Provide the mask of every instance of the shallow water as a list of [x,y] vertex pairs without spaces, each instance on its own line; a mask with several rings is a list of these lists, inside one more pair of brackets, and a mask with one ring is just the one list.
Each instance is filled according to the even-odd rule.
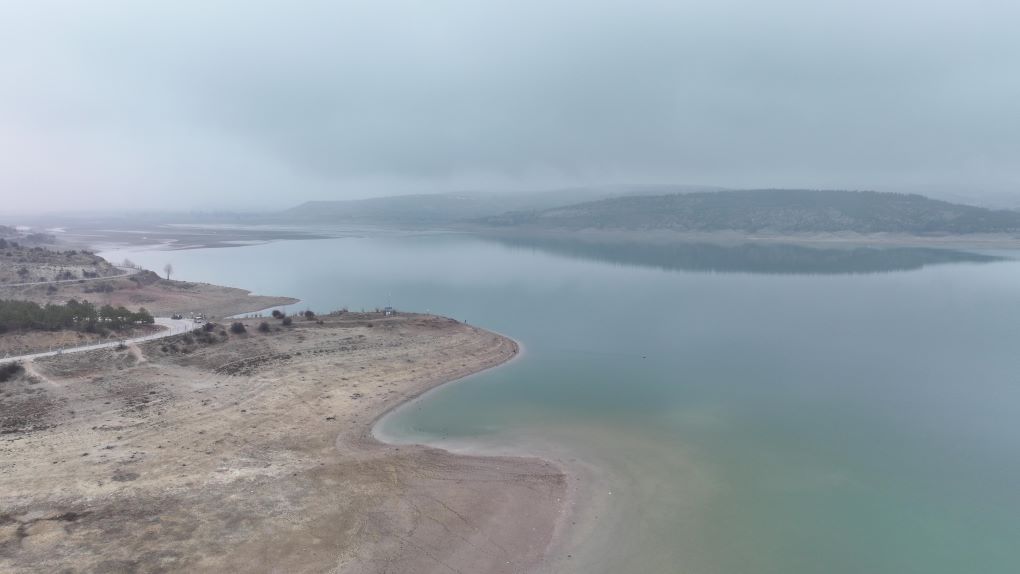
[[532,450],[594,466],[599,471],[595,528],[555,566],[579,571],[729,573],[902,573],[1017,572],[1020,561],[1020,262],[993,257],[919,250],[867,251],[649,246],[616,247],[587,243],[495,241],[468,236],[388,234],[384,236],[283,242],[237,248],[178,251],[136,250],[103,253],[114,262],[127,257],[154,270],[171,261],[179,278],[242,286],[259,292],[302,298],[291,310],[393,307],[443,314],[512,336],[524,344],[524,356],[505,366],[441,388],[383,420],[379,431],[398,440]]

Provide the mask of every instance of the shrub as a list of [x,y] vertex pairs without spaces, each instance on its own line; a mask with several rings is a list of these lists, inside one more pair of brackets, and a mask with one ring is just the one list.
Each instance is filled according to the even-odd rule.
[[240,322],[235,322],[231,324],[230,331],[235,334],[241,334],[246,332],[246,328],[244,324]]
[[19,362],[11,362],[0,365],[0,382],[6,382],[22,372],[23,368]]
[[279,319],[284,317],[284,313],[277,309],[272,310],[272,316],[275,318]]
[[115,290],[114,286],[111,283],[103,281],[105,282],[99,282],[91,286],[85,288],[84,291],[87,293],[109,293]]
[[310,310],[306,310],[303,314],[304,316],[307,320],[311,320],[315,318],[315,314],[314,312]]
[[194,344],[195,340],[190,334],[186,334],[182,336],[182,342],[188,345]]
[[292,325],[293,321],[291,317],[287,317],[283,318],[282,323],[284,326],[288,326]]
[[260,332],[267,333],[269,332],[271,328],[268,322],[263,321],[259,325],[258,329]]
[[203,327],[203,329],[207,332],[211,332],[215,330],[216,326],[214,323],[205,323]]

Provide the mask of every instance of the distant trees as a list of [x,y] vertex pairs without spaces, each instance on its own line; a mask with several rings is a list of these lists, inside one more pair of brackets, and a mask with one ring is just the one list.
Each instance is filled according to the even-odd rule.
[[118,307],[107,305],[98,308],[90,302],[71,299],[66,305],[48,304],[44,306],[28,301],[0,300],[0,332],[23,330],[42,330],[53,331],[66,329],[93,332],[101,328],[118,329],[138,324],[154,324],[154,318],[146,309],[140,308],[138,312],[133,312],[122,306]]
[[164,271],[166,275],[166,279],[169,280],[172,273],[173,273],[174,269],[171,263],[167,263],[163,268],[163,272]]
[[303,313],[306,319],[307,320],[311,320],[315,318],[315,314],[312,310],[307,310]]
[[271,314],[274,318],[281,319],[285,316],[283,312],[278,309],[274,309]]

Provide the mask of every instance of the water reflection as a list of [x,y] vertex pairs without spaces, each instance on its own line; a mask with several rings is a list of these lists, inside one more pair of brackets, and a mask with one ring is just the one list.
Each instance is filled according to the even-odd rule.
[[733,272],[769,274],[861,274],[917,270],[930,265],[953,263],[985,263],[1003,261],[1005,257],[950,249],[909,247],[871,247],[851,246],[835,248],[822,248],[790,244],[768,243],[721,244],[698,242],[650,242],[580,239],[561,237],[518,237],[489,237],[485,238],[515,248],[537,250],[558,255],[624,265],[699,272]]

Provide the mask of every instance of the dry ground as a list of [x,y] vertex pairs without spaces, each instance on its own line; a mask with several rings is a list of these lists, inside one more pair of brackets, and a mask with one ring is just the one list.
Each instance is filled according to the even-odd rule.
[[54,349],[74,347],[145,336],[164,329],[157,325],[137,325],[130,328],[110,332],[105,338],[99,334],[79,331],[65,330],[52,332],[48,331],[31,331],[0,334],[0,357],[24,355]]
[[0,246],[0,284],[9,283],[13,284],[40,281],[49,281],[67,278],[82,278],[90,274],[97,277],[119,275],[124,272],[101,258],[87,251],[51,249],[40,247],[16,246],[4,240]]
[[168,316],[173,313],[198,313],[213,317],[225,317],[250,311],[297,303],[296,299],[285,297],[276,297],[252,295],[246,290],[203,283],[167,280],[161,278],[153,272],[146,271],[130,277],[75,283],[77,282],[21,287],[0,286],[0,299],[30,300],[40,303],[66,303],[70,298],[86,299],[98,305],[123,306],[133,310],[144,307],[156,316]]
[[541,561],[561,511],[566,481],[558,469],[541,460],[455,456],[432,448],[382,446],[368,435],[371,423],[389,408],[440,383],[504,362],[517,352],[516,344],[506,338],[443,318],[417,315],[348,315],[324,318],[324,324],[303,320],[260,334],[251,320],[247,335],[213,335],[214,344],[177,337],[119,351],[109,350],[50,358],[27,365],[24,374],[0,387],[0,572],[527,572]]

